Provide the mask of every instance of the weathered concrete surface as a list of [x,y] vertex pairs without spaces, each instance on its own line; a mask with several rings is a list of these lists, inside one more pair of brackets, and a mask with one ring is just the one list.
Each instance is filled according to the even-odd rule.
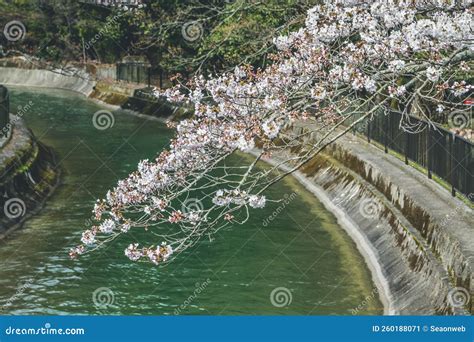
[[17,116],[13,115],[10,115],[10,122],[12,125],[12,130],[10,138],[2,149],[0,155],[0,185],[9,182],[11,178],[15,177],[18,171],[18,164],[27,165],[31,164],[32,160],[36,159],[38,152],[38,148],[33,139],[31,133],[25,125],[23,120]]
[[[451,197],[448,191],[418,171],[351,134],[347,134],[332,146],[326,149],[325,154],[314,159],[299,172],[295,173],[295,177],[321,200],[337,216],[340,223],[357,244],[368,263],[386,308],[386,314],[462,314],[472,311],[474,234],[472,230],[474,226],[472,209],[458,199]],[[99,86],[91,97],[121,105],[129,101],[130,94],[121,94],[123,90],[103,91]],[[464,289],[472,298],[463,306],[453,306],[450,298],[460,289]],[[372,219],[361,214],[361,204],[368,201],[381,208]],[[302,130],[305,126],[298,126],[295,130]],[[52,85],[43,83],[47,87]]]
[[77,76],[68,76],[60,73],[47,70],[26,69],[11,67],[0,67],[0,84],[8,85],[29,86],[46,87],[71,90],[84,94],[85,96],[89,96],[92,92],[95,85],[95,81],[91,80],[86,73],[82,73],[81,77]]
[[16,228],[20,227],[25,220],[39,211],[43,205],[47,197],[52,194],[59,181],[60,175],[59,169],[56,167],[54,155],[50,149],[37,142],[21,118],[11,115],[11,121],[13,128],[10,139],[1,150],[0,157],[0,240],[4,238]]
[[152,99],[142,96],[137,96],[137,92],[142,91],[143,85],[97,79],[97,75],[90,74],[85,71],[78,72],[73,76],[62,75],[61,73],[43,69],[35,69],[35,65],[24,61],[20,63],[16,60],[7,59],[5,60],[0,59],[0,84],[8,85],[41,87],[61,89],[74,91],[82,94],[88,97],[92,100],[112,110],[116,110],[123,109],[124,113],[141,116],[145,118],[163,121],[172,117],[182,117],[188,115],[188,111],[184,109],[176,108],[165,101],[160,99]]
[[[472,231],[474,225],[472,208],[458,199],[452,197],[449,192],[420,172],[353,135],[349,133],[325,150],[324,154],[307,163],[296,176],[338,216],[341,224],[355,240],[373,273],[375,282],[388,305],[388,312],[398,314],[465,314],[472,311],[473,284],[473,269],[474,235]],[[373,217],[368,218],[360,213],[362,203],[370,203],[379,209]],[[465,294],[467,298],[465,305],[453,305],[453,300]],[[298,132],[305,129],[304,125],[297,125],[293,128]]]

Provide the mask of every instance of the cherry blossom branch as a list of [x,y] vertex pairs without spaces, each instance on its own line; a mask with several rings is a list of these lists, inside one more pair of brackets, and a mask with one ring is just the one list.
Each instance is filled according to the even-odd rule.
[[[171,102],[193,108],[194,116],[177,124],[177,132],[168,149],[163,151],[153,160],[140,161],[138,170],[120,182],[93,208],[98,224],[83,233],[82,243],[71,251],[72,257],[92,251],[131,230],[143,230],[150,234],[150,241],[134,241],[124,251],[132,261],[150,261],[156,264],[166,264],[176,255],[193,246],[204,237],[210,239],[219,229],[246,223],[253,209],[263,208],[269,200],[265,195],[267,189],[300,168],[347,132],[382,112],[388,114],[395,111],[402,114],[401,127],[411,133],[421,129],[410,124],[408,115],[418,115],[430,120],[433,111],[459,109],[459,102],[471,94],[474,88],[469,82],[473,56],[472,1],[442,7],[438,1],[399,1],[377,0],[363,3],[350,1],[328,1],[309,10],[304,28],[273,40],[279,53],[269,57],[272,63],[263,70],[238,65],[234,71],[208,77],[199,76],[166,91],[156,90],[156,96],[164,96]],[[248,156],[235,163],[236,152],[253,152],[257,145],[260,151],[255,157]],[[277,162],[271,167],[262,165],[261,160],[275,155]],[[306,129],[301,134],[289,129],[296,123],[302,123]]]

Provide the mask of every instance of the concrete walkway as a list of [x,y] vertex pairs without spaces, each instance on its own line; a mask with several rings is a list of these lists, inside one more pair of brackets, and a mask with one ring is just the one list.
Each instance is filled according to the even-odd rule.
[[[322,152],[323,157],[309,162],[303,179],[319,187],[329,202],[326,207],[338,217],[343,217],[353,224],[352,229],[364,237],[365,244],[355,240],[357,245],[366,245],[366,249],[373,253],[374,258],[365,258],[375,278],[372,265],[375,259],[386,283],[387,295],[393,305],[394,311],[403,314],[472,314],[474,293],[474,221],[473,208],[468,199],[462,200],[451,195],[451,191],[400,159],[367,142],[363,137],[347,133]],[[318,137],[308,133],[318,131],[302,121],[293,125],[294,133],[299,136],[303,132],[307,138],[306,144],[311,145],[318,142]],[[369,222],[360,218],[360,206],[366,199],[380,206],[375,218]],[[460,299],[461,305],[452,301]],[[328,163],[323,161],[329,156]],[[339,223],[344,226],[343,219]]]
[[[338,142],[343,148],[380,171],[384,176],[389,178],[391,183],[397,186],[400,190],[428,213],[432,219],[440,228],[444,230],[459,243],[464,256],[470,261],[471,267],[474,271],[474,213],[472,209],[469,205],[458,198],[451,195],[450,190],[443,187],[435,181],[429,179],[427,175],[423,173],[411,166],[407,166],[403,161],[394,156],[387,153],[377,147],[350,133],[342,137]],[[470,194],[472,199],[474,194]]]

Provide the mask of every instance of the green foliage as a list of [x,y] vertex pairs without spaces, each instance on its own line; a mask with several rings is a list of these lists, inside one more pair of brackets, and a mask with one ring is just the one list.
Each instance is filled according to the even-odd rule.
[[[160,0],[150,1],[145,9],[131,13],[81,3],[76,0],[0,0],[0,24],[4,24],[12,20],[20,20],[27,28],[26,38],[19,42],[10,42],[2,37],[0,43],[9,50],[17,50],[53,61],[82,60],[85,54],[86,60],[96,60],[107,63],[113,63],[128,55],[145,55],[155,67],[169,73],[190,73],[196,71],[217,71],[229,68],[241,63],[248,63],[260,66],[265,63],[266,55],[272,48],[272,39],[277,32],[293,29],[301,25],[303,16],[307,8],[318,0],[241,0],[227,1],[205,0]],[[198,22],[203,29],[201,38],[194,42],[185,41],[182,32],[183,25],[190,22]]]
[[[220,69],[227,68],[243,63],[258,65],[263,65],[266,53],[272,49],[272,40],[276,35],[298,27],[302,24],[301,15],[307,7],[307,3],[297,0],[268,0],[257,4],[245,6],[243,10],[223,20],[221,24],[214,27],[208,35],[204,37],[203,43],[199,50],[199,54],[208,56],[210,65],[216,66]],[[228,9],[235,9],[243,5],[237,1],[230,5]]]

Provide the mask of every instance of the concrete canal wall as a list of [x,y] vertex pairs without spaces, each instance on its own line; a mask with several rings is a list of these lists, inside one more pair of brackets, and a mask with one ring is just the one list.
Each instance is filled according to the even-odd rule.
[[23,222],[41,209],[47,198],[52,194],[60,179],[60,172],[56,165],[56,159],[53,151],[36,140],[32,133],[26,126],[23,120],[19,117],[12,115],[10,119],[11,129],[11,136],[1,149],[0,160],[0,241],[17,228],[21,226]]
[[[327,208],[337,216],[340,224],[354,240],[369,266],[387,314],[471,314],[472,309],[474,254],[473,211],[470,205],[450,195],[449,191],[401,161],[354,136],[348,134],[304,166],[295,176],[301,183],[324,203]],[[10,70],[0,67],[0,83],[13,84],[33,85],[68,89],[78,91],[91,98],[118,107],[128,109],[158,117],[168,117],[176,113],[169,105],[144,100],[136,96],[137,90],[126,85],[95,82],[92,88],[82,80],[64,81],[49,75],[50,71],[41,70],[33,76],[30,70]],[[294,125],[295,132],[299,132],[306,127]]]
[[[349,133],[305,165],[295,177],[321,200],[338,218],[339,222],[357,244],[371,270],[387,314],[418,315],[473,314],[472,300],[474,291],[473,271],[474,267],[474,218],[472,205],[452,196],[449,191],[414,168],[406,166],[404,162]],[[297,135],[306,128],[302,125],[295,125],[294,130]]]
[[186,110],[174,107],[165,101],[151,97],[149,89],[144,89],[144,85],[122,82],[115,82],[110,77],[112,73],[109,66],[101,67],[88,67],[84,69],[73,67],[62,69],[38,69],[38,65],[30,61],[17,57],[0,59],[0,84],[8,85],[46,87],[51,88],[70,90],[80,93],[99,103],[107,106],[112,110],[123,109],[133,114],[142,113],[160,119],[172,117],[180,117],[186,115]]

